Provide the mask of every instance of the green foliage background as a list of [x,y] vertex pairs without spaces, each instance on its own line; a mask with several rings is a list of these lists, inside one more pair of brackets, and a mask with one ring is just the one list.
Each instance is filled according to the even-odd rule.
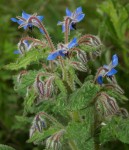
[[[106,48],[102,55],[102,57],[96,60],[94,70],[96,73],[96,68],[100,67],[105,61],[108,63],[112,54],[117,53],[120,61],[118,69],[119,71],[117,75],[118,82],[125,91],[125,95],[129,98],[129,91],[128,93],[129,85],[129,28],[129,5],[128,0],[123,0],[122,2],[119,0],[100,0],[96,1],[94,0],[90,1],[86,0],[31,0],[5,0],[0,0],[0,143],[5,144],[12,146],[18,150],[27,150],[31,149],[36,150],[38,149],[32,144],[27,143],[29,126],[26,126],[26,129],[20,126],[20,130],[16,123],[19,119],[22,123],[22,119],[14,116],[20,116],[23,104],[23,99],[21,99],[14,90],[12,78],[17,72],[4,70],[3,66],[11,62],[14,62],[17,56],[13,54],[13,51],[17,49],[16,45],[21,37],[22,31],[17,29],[17,25],[12,23],[10,20],[10,18],[21,14],[22,10],[26,11],[28,13],[32,13],[36,12],[41,15],[45,16],[44,22],[54,42],[62,41],[62,37],[61,28],[56,25],[58,20],[62,19],[62,17],[65,13],[66,6],[67,7],[72,10],[79,6],[83,6],[83,11],[86,15],[85,19],[77,26],[78,30],[83,32],[92,34],[99,35],[102,41]],[[116,149],[120,150],[122,149],[129,150],[129,145],[117,141],[106,143],[103,150],[112,150]],[[125,105],[123,102],[122,107],[126,107],[129,111],[128,101]],[[39,36],[36,28],[34,33],[34,37]]]

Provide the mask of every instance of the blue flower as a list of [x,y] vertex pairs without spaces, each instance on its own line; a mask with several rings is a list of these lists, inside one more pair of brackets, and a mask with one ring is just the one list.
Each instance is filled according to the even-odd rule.
[[103,77],[106,77],[104,76],[111,78],[113,78],[111,77],[117,73],[117,70],[115,68],[118,64],[118,57],[115,53],[112,57],[112,60],[110,64],[108,65],[104,65],[99,71],[99,73],[97,78],[97,82],[101,85],[103,84]]
[[106,75],[107,76],[109,77],[116,74],[118,72],[116,71],[118,70],[114,69],[118,64],[118,56],[116,54],[112,56],[112,60],[110,64],[108,65],[104,65],[103,68],[107,70]]
[[[38,28],[38,22],[35,20],[34,19],[30,21],[28,20],[32,17],[36,17],[39,21],[42,21],[43,20],[43,16],[37,16],[37,14],[33,14],[33,15],[28,14],[23,11],[22,13],[22,17],[19,16],[15,18],[11,18],[12,21],[17,23],[21,26],[18,27],[22,27],[26,30],[28,28],[32,29],[33,26],[37,26]],[[42,29],[39,28],[40,32],[43,33],[44,33]]]
[[[66,10],[66,15],[65,19],[66,19],[69,18],[70,18],[70,22],[69,29],[72,30],[76,29],[76,23],[80,22],[84,17],[85,15],[82,11],[82,7],[79,7],[76,9],[77,10],[72,13],[67,7]],[[59,21],[57,25],[62,25],[62,32],[65,32],[65,20],[63,22]]]
[[28,51],[32,48],[32,44],[29,44],[27,40],[23,40],[25,41],[20,41],[18,44],[18,50],[16,50],[15,49],[14,54],[23,54]]
[[72,41],[67,44],[60,44],[59,48],[54,52],[53,51],[50,55],[49,53],[47,60],[54,60],[59,56],[65,57],[69,50],[70,49],[78,45],[77,42],[77,38],[74,38]]
[[100,74],[100,76],[98,76],[97,81],[101,86],[103,83],[103,78]]

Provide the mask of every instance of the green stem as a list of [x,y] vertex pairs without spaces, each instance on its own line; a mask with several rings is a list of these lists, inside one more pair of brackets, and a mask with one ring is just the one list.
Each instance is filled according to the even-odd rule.
[[97,115],[95,105],[94,107],[94,125],[93,129],[94,141],[94,150],[100,150],[99,137],[95,135],[96,133],[95,132],[98,126],[98,116]]
[[78,150],[78,149],[74,141],[73,140],[69,140],[69,145],[72,150]]

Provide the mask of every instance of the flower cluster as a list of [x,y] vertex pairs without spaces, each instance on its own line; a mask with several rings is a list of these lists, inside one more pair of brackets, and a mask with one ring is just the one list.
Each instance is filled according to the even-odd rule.
[[[88,66],[88,62],[93,60],[97,57],[101,55],[102,49],[102,43],[98,36],[87,34],[80,36],[77,35],[70,39],[69,37],[70,31],[76,29],[76,24],[82,20],[85,15],[82,11],[82,7],[78,7],[73,13],[67,7],[66,11],[66,15],[63,21],[59,21],[58,24],[62,26],[62,31],[64,35],[64,41],[55,45],[52,40],[42,21],[44,17],[42,16],[38,16],[36,13],[31,15],[26,13],[23,11],[21,17],[11,18],[12,21],[19,24],[18,28],[22,28],[25,30],[29,29],[33,31],[33,27],[37,27],[44,37],[43,41],[32,37],[27,36],[22,38],[18,44],[18,49],[13,53],[17,54],[21,54],[21,61],[24,56],[27,58],[20,64],[26,63],[27,59],[30,58],[28,64],[23,66],[27,68],[27,70],[22,70],[17,78],[18,85],[27,90],[26,96],[31,102],[26,102],[31,109],[32,103],[37,105],[36,111],[30,109],[33,113],[38,111],[41,103],[43,103],[53,101],[51,107],[52,105],[54,111],[60,111],[60,109],[57,109],[60,104],[62,110],[64,106],[64,111],[67,111],[68,108],[71,108],[68,103],[71,102],[73,106],[74,104],[70,98],[78,91],[82,94],[80,99],[77,99],[80,101],[79,105],[83,104],[83,100],[86,97],[84,93],[89,94],[86,90],[81,92],[83,86],[82,81],[86,82],[89,80],[87,88],[90,92],[93,88],[93,92],[95,99],[94,104],[98,114],[104,118],[114,115],[120,115],[126,117],[128,116],[128,112],[124,109],[119,107],[115,99],[103,91],[106,86],[104,80],[105,78],[113,84],[107,84],[107,85],[114,88],[118,92],[123,94],[123,90],[117,85],[114,75],[118,72],[115,68],[118,64],[118,58],[117,54],[114,54],[110,63],[99,68],[93,83],[93,77],[90,76],[91,71]],[[46,139],[46,149],[60,149],[62,145],[61,142],[63,136],[68,128],[63,125],[59,122],[53,117],[49,115],[45,112],[39,112],[34,118],[32,124],[30,128],[30,138],[37,132],[41,133],[45,130],[51,130],[51,123],[52,127],[52,132],[46,132],[48,136],[43,135]],[[80,71],[87,72],[82,75],[88,75],[89,78],[84,81],[78,74]],[[33,58],[36,58],[36,64],[33,71],[26,67],[30,64],[35,64]],[[59,97],[58,103],[54,109],[54,106]],[[39,50],[35,54],[35,46]],[[33,55],[37,54],[31,58],[31,53],[33,50]],[[77,109],[76,105],[71,114]],[[28,55],[22,55],[29,51]],[[89,98],[90,100],[92,92],[91,91]],[[96,84],[103,85],[105,86],[99,86]],[[57,130],[53,129],[56,125],[56,129]],[[39,62],[41,64],[38,67]],[[68,97],[70,100],[66,100]],[[40,107],[41,110],[44,107]],[[66,101],[63,102],[64,98]],[[26,93],[22,91],[21,93]],[[28,80],[31,78],[31,81]],[[24,67],[22,66],[20,69]],[[48,107],[49,105],[45,105]]]

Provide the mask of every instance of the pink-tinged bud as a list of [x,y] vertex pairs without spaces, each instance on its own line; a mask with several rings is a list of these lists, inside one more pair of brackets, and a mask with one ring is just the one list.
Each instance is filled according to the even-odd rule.
[[95,36],[91,36],[89,39],[91,40],[89,40],[90,46],[94,46],[92,47],[97,46],[103,45],[102,44],[99,37]]
[[89,61],[88,60],[87,56],[85,52],[81,50],[78,50],[77,53],[77,58],[84,64],[85,64]]
[[124,108],[120,108],[120,115],[124,118],[128,118],[129,116],[128,111]]
[[40,97],[40,98],[44,96],[45,93],[44,86],[45,88],[44,83],[39,77],[40,76],[37,76],[35,81],[34,86],[36,90]]
[[45,120],[39,115],[38,114],[35,118],[35,124],[39,132],[41,132],[43,129],[44,128],[48,127],[47,126]]
[[113,97],[111,97],[105,93],[103,91],[103,94],[102,92],[98,98],[97,102],[96,103],[96,107],[100,116],[102,117],[106,117],[114,115],[116,115],[119,111],[120,110],[118,105],[116,101]]
[[46,81],[45,86],[45,97],[51,97],[54,89],[53,87],[53,83],[54,77],[51,77]]
[[49,137],[46,142],[46,148],[48,149],[52,149],[57,150],[55,149],[61,150],[62,145],[60,141],[62,136],[63,136],[66,131],[63,129],[58,132]]
[[47,127],[45,120],[39,115],[36,115],[32,123],[32,125],[30,129],[30,134],[29,132],[30,138],[31,138],[36,131],[40,132],[44,131],[42,130]]
[[27,41],[20,41],[18,44],[18,49],[22,55],[23,54],[24,54],[28,48],[28,46],[26,42]]
[[123,90],[119,85],[115,84],[106,84],[103,86],[107,89],[113,89],[120,93],[120,94],[124,94],[124,91]]
[[17,77],[17,82],[20,83],[21,81],[22,76],[26,75],[27,73],[27,71],[26,70],[22,70]]
[[79,62],[74,61],[69,64],[74,67],[76,69],[80,71],[87,72],[87,68],[80,62]]

